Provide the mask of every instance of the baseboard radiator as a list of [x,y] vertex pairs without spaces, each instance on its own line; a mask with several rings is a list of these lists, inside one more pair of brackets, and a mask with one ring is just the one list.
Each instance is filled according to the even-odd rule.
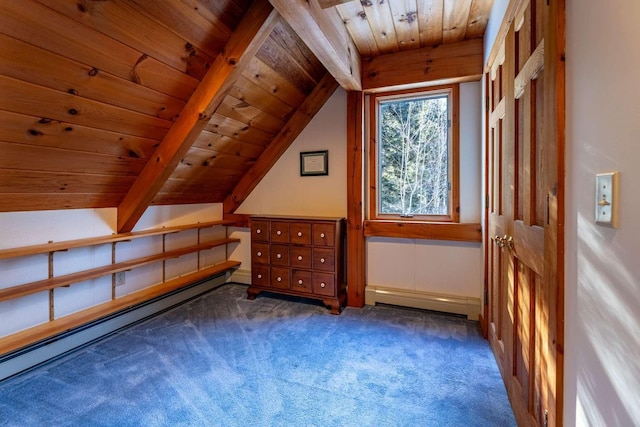
[[108,335],[122,328],[143,320],[218,287],[226,283],[230,273],[224,273],[218,276],[204,280],[137,305],[57,335],[14,352],[3,355],[0,359],[0,381],[23,371],[34,367]]
[[400,289],[371,286],[365,287],[365,303],[368,305],[373,305],[381,303],[437,311],[462,315],[466,315],[469,320],[478,321],[481,306],[481,302],[479,298],[450,295]]

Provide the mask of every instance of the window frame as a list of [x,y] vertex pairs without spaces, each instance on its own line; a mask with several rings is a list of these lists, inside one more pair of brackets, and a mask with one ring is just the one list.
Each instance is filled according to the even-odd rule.
[[[460,105],[459,84],[450,84],[417,89],[412,89],[371,93],[369,101],[369,196],[369,219],[399,222],[411,222],[432,223],[436,222],[453,223],[459,223],[460,217],[459,199],[460,195],[459,186],[460,181],[459,170],[459,117]],[[410,98],[434,96],[448,94],[450,102],[449,106],[451,123],[450,132],[450,179],[451,185],[449,205],[449,215],[416,215],[409,217],[391,214],[379,214],[378,209],[379,194],[378,189],[378,107],[380,102],[392,98]]]

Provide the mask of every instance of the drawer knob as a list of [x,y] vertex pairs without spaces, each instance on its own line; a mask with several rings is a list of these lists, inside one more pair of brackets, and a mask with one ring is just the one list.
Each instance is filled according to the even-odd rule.
[[262,252],[260,251],[258,251],[257,254],[258,257],[261,257],[262,256]]
[[298,284],[302,286],[303,285],[303,281],[301,278],[298,282]]
[[322,258],[321,257],[320,262],[324,264],[326,260],[324,259],[326,258]]
[[325,288],[326,286],[327,285],[323,282],[320,284],[321,288]]
[[298,237],[302,237],[303,234],[300,230],[297,234]]
[[297,257],[298,261],[302,261],[303,259],[304,258],[300,255]]
[[282,233],[279,229],[276,233],[279,237]]
[[256,232],[256,234],[261,234],[261,229],[257,229]]
[[325,233],[321,233],[320,236],[321,238],[325,238]]
[[281,277],[277,277],[277,281],[280,282],[282,281],[282,278]]
[[275,256],[279,259],[283,258],[281,257],[283,256],[279,253]]
[[262,275],[260,274],[258,274],[257,277],[258,279],[262,279]]

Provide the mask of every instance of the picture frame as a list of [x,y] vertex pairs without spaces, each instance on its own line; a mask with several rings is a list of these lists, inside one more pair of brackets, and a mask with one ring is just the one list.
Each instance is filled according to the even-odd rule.
[[319,176],[328,175],[329,171],[328,164],[328,150],[324,150],[320,151],[300,152],[300,176]]

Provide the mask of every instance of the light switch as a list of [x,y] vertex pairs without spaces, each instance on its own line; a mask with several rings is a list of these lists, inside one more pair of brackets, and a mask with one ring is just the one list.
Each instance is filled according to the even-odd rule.
[[617,195],[618,185],[618,172],[613,172],[609,173],[596,174],[596,188],[595,211],[596,223],[617,228],[618,224],[618,199]]

